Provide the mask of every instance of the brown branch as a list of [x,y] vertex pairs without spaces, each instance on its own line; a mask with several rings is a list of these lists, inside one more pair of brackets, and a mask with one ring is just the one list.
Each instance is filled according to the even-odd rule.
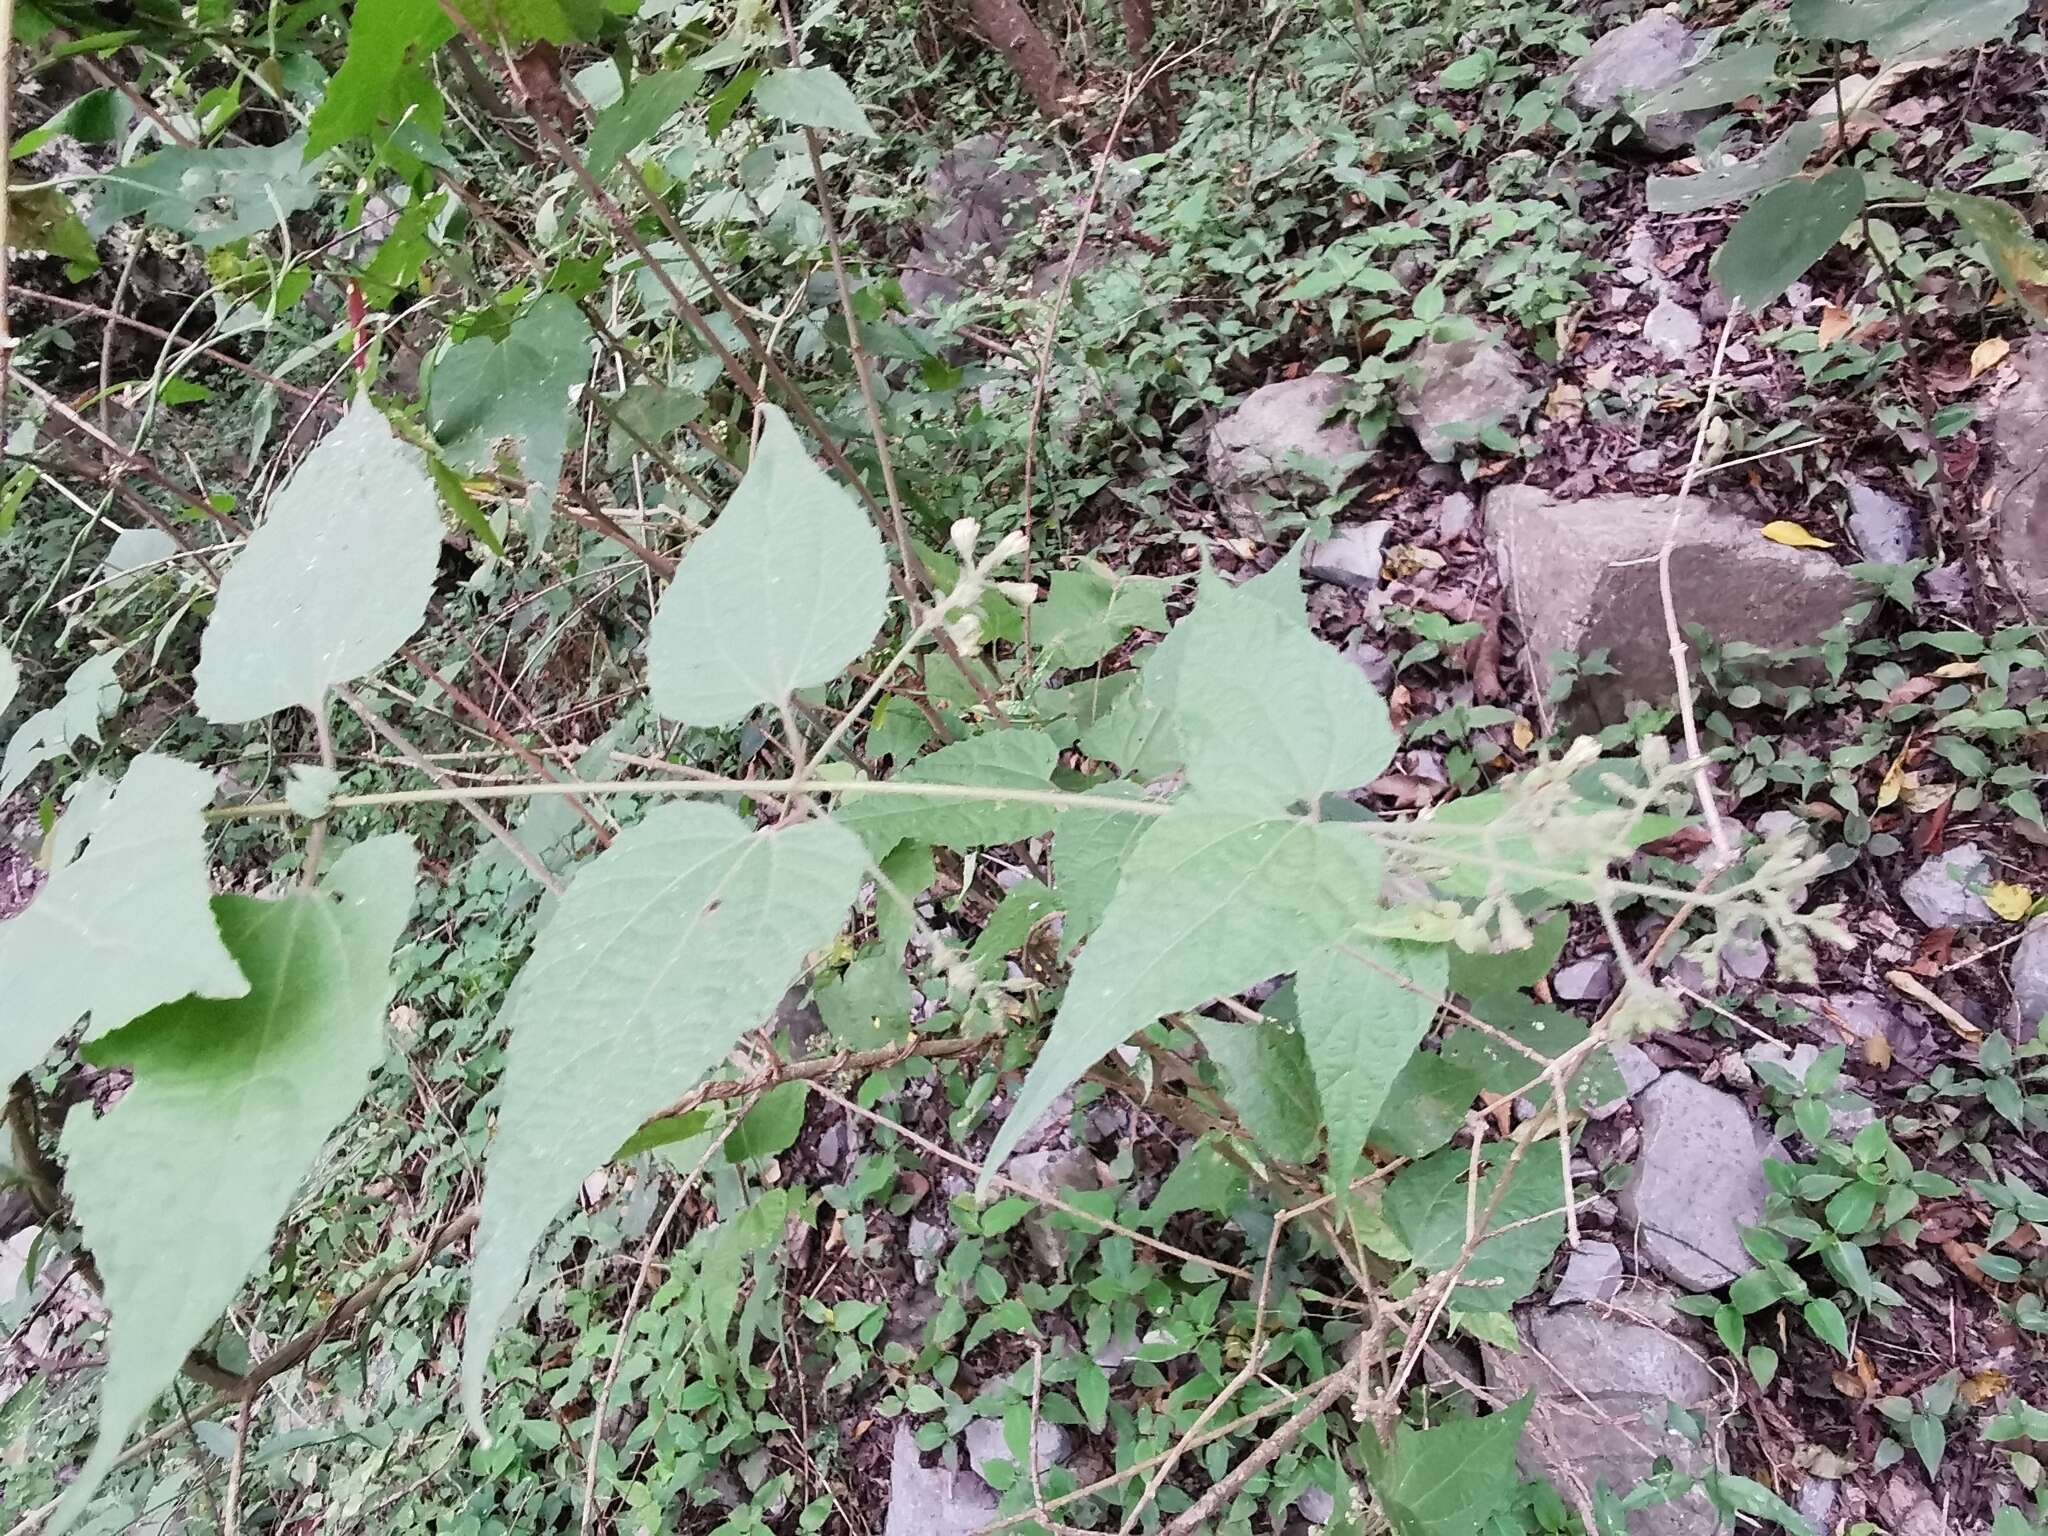
[[970,15],[982,38],[1002,54],[1018,81],[1042,115],[1055,122],[1065,121],[1071,112],[1068,103],[1076,91],[1065,73],[1059,51],[1021,0],[970,0]]

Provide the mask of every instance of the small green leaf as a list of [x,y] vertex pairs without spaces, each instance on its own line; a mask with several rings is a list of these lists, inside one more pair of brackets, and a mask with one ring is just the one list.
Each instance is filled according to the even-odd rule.
[[514,321],[502,339],[476,334],[452,346],[435,364],[428,391],[428,425],[450,464],[467,472],[495,470],[507,452],[517,476],[527,484],[522,520],[529,540],[538,545],[549,530],[571,423],[569,392],[585,380],[589,365],[589,334],[586,320],[571,300],[561,294],[544,294]]
[[1022,729],[991,729],[952,744],[918,760],[893,778],[895,783],[970,786],[987,792],[986,796],[913,796],[897,794],[843,794],[836,817],[878,855],[886,853],[907,839],[960,851],[1015,842],[1043,834],[1054,826],[1054,808],[1033,802],[1001,799],[1002,790],[1049,793],[1056,752],[1050,738],[1040,731]]
[[133,110],[128,100],[115,89],[108,87],[89,91],[77,97],[35,129],[20,136],[11,147],[10,158],[21,159],[57,136],[69,136],[81,144],[105,144],[119,139],[132,118]]
[[272,146],[228,149],[169,148],[107,173],[93,183],[94,206],[88,226],[95,238],[126,218],[141,214],[151,223],[186,236],[206,250],[283,226],[290,216],[311,207],[320,195],[320,158],[307,162],[307,138],[301,133]]
[[75,266],[90,269],[99,266],[95,240],[59,187],[44,186],[23,191],[10,187],[7,196],[9,242],[15,249],[43,252],[63,258]]
[[680,1115],[662,1117],[648,1122],[624,1141],[613,1155],[611,1161],[622,1162],[646,1152],[670,1146],[701,1135],[710,1125],[712,1116],[710,1108],[699,1108]]
[[192,993],[215,1000],[243,997],[250,985],[223,943],[211,905],[201,811],[213,797],[213,776],[192,765],[148,753],[133,760],[117,790],[94,778],[81,787],[56,827],[54,869],[45,887],[24,911],[0,927],[0,994],[9,999],[0,1038],[0,1080],[9,1083],[38,1062],[83,1017],[90,1017],[87,1038],[92,1040],[154,1008]]
[[1780,1362],[1777,1352],[1765,1345],[1755,1345],[1748,1349],[1746,1359],[1752,1378],[1759,1389],[1767,1391],[1777,1374]]
[[1379,849],[1357,824],[1273,818],[1182,801],[1139,839],[1115,898],[1077,964],[1055,1024],[986,1158],[986,1170],[998,1170],[1022,1134],[1056,1097],[1105,1054],[1166,1012],[1196,1006],[1288,970],[1348,935],[1358,916],[1376,903],[1380,868]]
[[1449,954],[1448,982],[1451,990],[1466,998],[1490,996],[1527,989],[1546,977],[1560,956],[1569,931],[1569,915],[1561,912],[1536,925],[1527,948],[1495,953],[1473,953],[1453,948]]
[[761,445],[740,486],[710,530],[693,541],[655,613],[648,644],[649,696],[662,716],[696,725],[734,724],[762,705],[781,703],[797,690],[831,681],[866,649],[886,615],[888,566],[878,534],[850,496],[812,462],[800,440],[780,413],[765,405]]
[[436,0],[358,0],[351,15],[345,60],[328,85],[310,121],[307,151],[316,155],[402,117],[408,105],[433,88],[418,64],[452,36],[456,28]]
[[57,1530],[78,1517],[122,1449],[127,1435],[267,1252],[273,1233],[333,1129],[354,1109],[384,1051],[386,1012],[395,987],[389,959],[413,903],[418,861],[408,838],[394,834],[346,850],[318,892],[300,890],[276,902],[221,895],[213,904],[225,945],[247,979],[246,995],[227,1000],[190,998],[160,1007],[98,1043],[87,1054],[96,1065],[131,1069],[134,1082],[106,1116],[75,1112],[65,1127],[63,1146],[82,1231],[98,1262],[112,1323],[96,1447],[58,1512]]
[[808,955],[835,934],[867,868],[859,841],[829,820],[758,833],[721,806],[688,804],[657,807],[580,872],[513,985],[502,1015],[511,1033],[496,1138],[489,1152],[463,1361],[463,1402],[472,1424],[482,1431],[483,1374],[491,1343],[515,1299],[534,1245],[578,1183],[646,1119],[672,1103],[722,1060],[742,1034],[766,1021]]
[[1096,663],[1136,629],[1165,633],[1169,626],[1163,598],[1169,584],[1161,579],[1118,574],[1098,561],[1084,560],[1072,569],[1053,573],[1046,598],[1031,611],[1031,635],[1041,665],[1048,669],[1089,667]]
[[4,757],[0,759],[0,800],[11,794],[35,769],[68,753],[80,738],[100,743],[100,724],[112,713],[123,695],[116,673],[122,652],[110,651],[91,657],[69,675],[59,702],[26,718],[9,739]]
[[1789,285],[1825,256],[1862,210],[1864,199],[1863,175],[1855,169],[1843,165],[1812,181],[1791,181],[1766,191],[1738,220],[1712,262],[1712,273],[1725,295],[1756,313],[1782,295]]
[[1996,198],[1937,190],[1929,194],[1929,203],[1953,214],[1967,236],[1979,243],[1985,260],[2003,288],[2038,320],[2048,319],[2048,252],[2013,206]]
[[1946,1451],[1946,1431],[1942,1420],[1930,1414],[1915,1414],[1910,1422],[1908,1431],[1912,1446],[1930,1478],[1937,1476]]
[[778,122],[811,128],[843,131],[859,137],[875,138],[875,132],[857,98],[843,80],[828,67],[774,69],[763,74],[753,88],[753,100],[763,114]]
[[1302,1038],[1281,1016],[1293,1012],[1291,992],[1285,989],[1267,1004],[1259,1023],[1242,1025],[1194,1013],[1187,1018],[1223,1077],[1226,1096],[1246,1127],[1270,1157],[1302,1165],[1313,1159],[1320,1141],[1321,1108]]
[[792,1146],[801,1133],[806,1116],[810,1086],[807,1081],[798,1080],[780,1084],[764,1093],[742,1120],[725,1145],[725,1158],[734,1165],[750,1159],[775,1157]]
[[221,724],[250,721],[291,706],[319,711],[330,688],[364,675],[382,664],[420,627],[438,566],[442,526],[422,454],[397,437],[367,399],[353,403],[340,422],[298,466],[225,576],[203,639],[196,679],[196,704],[206,719]]

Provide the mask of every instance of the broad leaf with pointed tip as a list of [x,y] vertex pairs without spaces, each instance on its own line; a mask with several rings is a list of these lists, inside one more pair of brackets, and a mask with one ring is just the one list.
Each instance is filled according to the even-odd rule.
[[571,422],[570,391],[585,380],[589,366],[589,325],[574,303],[561,294],[545,294],[520,315],[502,338],[474,334],[452,347],[435,367],[429,392],[429,420],[449,464],[471,471],[496,470],[503,456],[526,485],[521,522],[529,541],[540,544],[549,529]]
[[1340,1189],[1350,1181],[1363,1147],[1396,1079],[1428,1031],[1447,988],[1447,954],[1443,945],[1414,944],[1359,935],[1308,957],[1297,970],[1295,982],[1303,1039],[1327,1122],[1330,1186]]
[[403,117],[407,108],[439,107],[420,63],[452,35],[456,28],[437,0],[358,0],[351,15],[344,61],[329,83],[310,120],[308,151],[317,154]]
[[1319,640],[1291,610],[1299,602],[1298,577],[1292,601],[1272,576],[1234,588],[1210,570],[1201,575],[1196,609],[1160,645],[1144,667],[1146,696],[1164,710],[1180,742],[1191,788],[1212,797],[1279,810],[1367,783],[1385,771],[1397,742],[1384,701],[1355,666]]
[[1294,968],[1348,936],[1358,920],[1377,903],[1381,860],[1376,844],[1358,823],[1312,822],[1184,801],[1154,823],[1138,842],[1112,904],[1078,962],[1054,1026],[986,1160],[987,1171],[997,1171],[1022,1134],[1062,1091],[1110,1051],[1169,1011],[1198,1006]]
[[482,1431],[483,1375],[492,1341],[519,1291],[534,1245],[585,1177],[608,1158],[643,1121],[674,1101],[720,1063],[743,1034],[768,1019],[810,952],[830,942],[859,888],[867,863],[859,840],[830,820],[756,833],[729,810],[704,803],[656,808],[581,871],[513,986],[503,1014],[511,1034],[496,1138],[489,1155],[462,1369],[463,1402],[472,1424]]
[[781,703],[798,689],[829,682],[866,650],[886,615],[889,571],[880,538],[851,496],[818,467],[780,411],[764,406],[761,444],[739,487],[713,526],[690,545],[656,610],[648,643],[649,696],[660,715],[695,725],[731,725],[763,705]]
[[292,705],[318,712],[330,687],[362,676],[384,663],[420,626],[430,599],[443,535],[438,503],[422,454],[396,436],[374,405],[359,399],[293,473],[225,577],[204,636],[196,679],[196,704],[206,719],[220,724],[251,721]]
[[222,936],[248,980],[247,995],[227,1001],[189,998],[160,1007],[99,1042],[87,1054],[96,1065],[131,1069],[134,1083],[105,1116],[74,1112],[62,1138],[79,1221],[100,1268],[112,1321],[97,1445],[59,1511],[58,1528],[78,1517],[139,1419],[266,1254],[276,1228],[330,1134],[357,1104],[384,1049],[385,1020],[393,990],[390,956],[412,905],[418,862],[409,838],[396,833],[346,850],[318,891],[299,890],[278,901],[223,895],[213,901]]
[[89,1015],[88,1040],[127,1023],[139,1014],[192,993],[217,1000],[245,996],[249,984],[221,940],[212,908],[201,811],[213,796],[213,778],[199,767],[148,753],[132,761],[117,791],[94,779],[83,785],[57,826],[57,864],[46,886],[20,916],[0,926],[0,994],[9,1000],[0,1033],[0,1082],[10,1082],[40,1061],[60,1037]]
[[1040,664],[1048,668],[1074,668],[1094,665],[1136,628],[1164,633],[1169,628],[1164,599],[1169,583],[1161,579],[1115,573],[1099,561],[1083,560],[1073,569],[1053,573],[1045,600],[1034,607],[1031,615],[1033,643],[1040,648]]
[[934,795],[930,799],[892,794],[843,795],[836,819],[858,835],[879,858],[907,839],[961,850],[1017,842],[1044,833],[1054,825],[1054,809],[1029,800],[1002,800],[1002,790],[1049,793],[1056,752],[1050,737],[1036,730],[998,728],[966,738],[919,759],[893,778],[896,784],[968,785],[987,792],[973,799]]
[[1435,1428],[1419,1431],[1404,1423],[1396,1425],[1392,1446],[1383,1447],[1374,1435],[1361,1442],[1371,1474],[1372,1491],[1396,1536],[1472,1536],[1504,1508],[1519,1484],[1515,1455],[1534,1399],[1533,1393],[1502,1410],[1477,1418],[1450,1420]]
[[87,227],[95,238],[126,218],[142,213],[148,223],[185,235],[206,250],[284,226],[289,217],[313,205],[320,195],[321,156],[307,160],[307,138],[301,133],[274,145],[235,148],[168,148],[112,170],[93,183],[94,208]]

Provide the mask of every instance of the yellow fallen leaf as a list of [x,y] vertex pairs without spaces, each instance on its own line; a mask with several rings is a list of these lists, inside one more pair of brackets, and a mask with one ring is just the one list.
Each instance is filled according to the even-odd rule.
[[1526,751],[1532,746],[1535,739],[1535,733],[1525,718],[1517,716],[1511,727],[1511,737],[1517,750]]
[[1982,669],[1978,663],[1964,660],[1958,660],[1938,666],[1931,675],[1937,679],[1950,680],[1978,675]]
[[1938,783],[1923,785],[1910,782],[1903,786],[1903,800],[1909,810],[1918,815],[1930,814],[1953,796],[1956,788],[1954,784]]
[[1767,523],[1761,531],[1765,538],[1779,544],[1797,548],[1826,549],[1835,547],[1832,543],[1818,538],[1796,523],[1784,519]]
[[1817,329],[1819,347],[1824,350],[1846,335],[1853,325],[1853,317],[1846,311],[1831,304],[1825,306]]
[[2005,339],[1993,337],[1980,342],[1972,349],[1969,362],[1969,375],[1972,381],[1999,364],[2010,352],[2010,344]]
[[1984,893],[1985,902],[1998,916],[2007,921],[2018,921],[2026,915],[2033,903],[2033,893],[2029,887],[2013,883],[1999,882],[1988,887]]
[[1904,770],[1904,752],[1891,763],[1878,789],[1875,804],[1878,809],[1886,808],[1898,800],[1903,790],[1912,787],[1911,776]]

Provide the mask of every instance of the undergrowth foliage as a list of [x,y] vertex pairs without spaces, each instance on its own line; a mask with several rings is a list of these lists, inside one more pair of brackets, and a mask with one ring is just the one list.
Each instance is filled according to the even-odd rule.
[[[112,1315],[97,1444],[52,1527],[75,1523],[175,1375],[208,1369],[198,1354],[391,1049],[390,1012],[423,872],[403,816],[460,805],[549,898],[497,1020],[509,1040],[478,1203],[441,1223],[436,1243],[475,1233],[460,1388],[470,1427],[484,1439],[495,1348],[531,1293],[529,1264],[588,1176],[618,1157],[728,1134],[784,1078],[987,1043],[1018,1081],[977,1171],[986,1198],[1029,1129],[1091,1073],[1147,1089],[1162,1027],[1199,1036],[1256,1164],[1394,1276],[1356,1310],[1365,1342],[1401,1361],[1364,1416],[1376,1498],[1403,1536],[1437,1536],[1461,1476],[1509,1482],[1526,1405],[1421,1432],[1395,1422],[1401,1385],[1442,1317],[1494,1338],[1573,1226],[1573,1115],[1621,1092],[1604,1047],[1672,1022],[1616,918],[1644,899],[1712,923],[1688,950],[1712,971],[1723,944],[1767,933],[1787,977],[1810,977],[1815,942],[1847,944],[1834,908],[1800,911],[1798,894],[1830,867],[1795,837],[1710,862],[1695,889],[1635,883],[1613,866],[1688,823],[1696,772],[1653,735],[1624,758],[1579,739],[1539,766],[1414,820],[1373,818],[1349,796],[1387,771],[1399,743],[1384,698],[1310,627],[1298,551],[1241,585],[1204,566],[1184,614],[1165,582],[1086,561],[1034,582],[1030,534],[963,517],[927,546],[912,536],[871,374],[889,332],[849,286],[826,195],[825,150],[873,133],[852,90],[785,40],[765,8],[744,8],[731,38],[630,82],[574,151],[539,103],[533,137],[568,175],[567,205],[609,220],[642,298],[680,318],[737,399],[741,430],[710,442],[741,478],[730,495],[707,492],[659,450],[704,404],[650,376],[602,405],[611,443],[661,462],[699,510],[679,559],[644,546],[603,512],[560,499],[570,397],[588,372],[594,258],[568,258],[459,322],[409,403],[385,387],[383,334],[353,326],[341,411],[309,415],[320,434],[248,529],[215,500],[171,489],[233,540],[187,553],[205,580],[188,712],[212,726],[314,735],[321,762],[295,766],[281,798],[209,809],[227,749],[201,763],[151,750],[76,782],[47,830],[48,886],[0,932],[0,1079],[13,1082],[57,1057],[131,1075],[106,1113],[74,1112],[61,1139],[62,1182]],[[781,743],[791,768],[778,779],[722,777],[650,758],[509,782],[342,794],[335,728],[349,717],[417,758],[356,692],[434,625],[444,534],[457,527],[496,559],[532,558],[569,517],[657,579],[639,708],[681,733],[738,728]],[[608,40],[635,7],[602,0],[361,0],[342,65],[297,133],[270,147],[168,147],[104,179],[90,234],[137,215],[217,256],[220,285],[277,307],[293,279],[234,246],[315,203],[325,179],[393,174],[406,193],[351,292],[381,310],[419,282],[430,226],[454,216],[436,52]],[[775,361],[632,153],[735,65],[707,110],[720,127],[749,100],[777,136],[780,188],[815,174],[820,204],[782,203],[773,235],[822,247],[874,443],[871,476]],[[1775,297],[1882,194],[1846,169],[1783,210],[1766,190],[1723,249],[1729,289],[1755,306]],[[88,659],[6,744],[0,797],[99,735],[121,696],[119,643]],[[1045,851],[968,949],[929,928],[918,903],[939,857],[1023,844]],[[1604,923],[1626,976],[1592,1028],[1524,995],[1559,956],[1573,909]],[[1292,294],[1382,318],[1375,227]],[[762,1032],[790,987],[815,980],[838,1057],[775,1060]],[[1003,959],[1054,916],[1071,979],[1040,1008],[1021,1008]],[[208,839],[229,831],[290,877],[280,895],[215,894]],[[1869,30],[1834,0],[1791,7],[1804,39],[1923,46],[1918,25]],[[1944,203],[2004,276],[2034,250],[1975,199]],[[540,856],[541,832],[582,816],[599,839],[580,865]],[[1510,1136],[1467,1108],[1479,1097],[1536,1104]],[[916,943],[930,1014],[914,1026],[905,952]],[[70,23],[65,6],[19,3],[34,36]],[[1338,1369],[1305,1405],[1322,1412],[1363,1378]],[[1363,1168],[1368,1143],[1408,1160],[1383,1182]],[[1555,320],[1570,296],[1530,290],[1528,319]],[[1676,110],[1739,100],[1702,80]],[[1961,8],[1995,35],[2014,6]],[[16,694],[16,664],[0,650],[0,713]],[[1285,977],[1257,1014],[1234,999]],[[2040,297],[2031,266],[2010,281],[2029,304]],[[56,220],[54,249],[92,261]],[[1120,647],[1134,667],[1087,676]],[[51,419],[92,427],[51,395]],[[1362,197],[1390,190],[1352,166]]]

